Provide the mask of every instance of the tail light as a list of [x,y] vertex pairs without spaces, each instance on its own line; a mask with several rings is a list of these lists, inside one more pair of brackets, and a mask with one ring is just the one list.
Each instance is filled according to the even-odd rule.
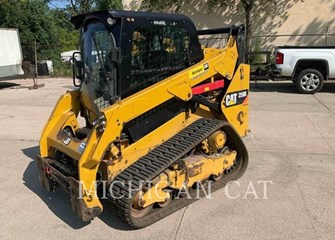
[[276,55],[276,64],[283,64],[284,62],[284,54],[280,52],[277,52]]

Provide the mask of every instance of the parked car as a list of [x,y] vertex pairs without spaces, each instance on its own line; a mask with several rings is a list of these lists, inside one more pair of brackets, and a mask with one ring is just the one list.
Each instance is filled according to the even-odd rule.
[[299,92],[307,94],[313,94],[322,89],[324,82],[329,79],[335,79],[335,47],[322,47],[300,46],[282,46],[276,48],[275,54],[276,60],[276,65],[273,74],[275,80],[282,79],[291,79],[295,84]]
[[[61,55],[61,61],[64,62],[68,62],[72,64],[73,62],[73,54],[79,52],[79,50],[73,50],[71,51],[62,52]],[[81,60],[79,55],[77,53],[75,56],[76,61],[77,60]]]

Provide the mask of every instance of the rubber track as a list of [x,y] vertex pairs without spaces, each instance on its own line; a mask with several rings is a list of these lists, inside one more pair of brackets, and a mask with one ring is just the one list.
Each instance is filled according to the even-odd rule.
[[162,144],[157,147],[141,158],[121,173],[118,176],[110,189],[113,194],[107,194],[112,203],[112,207],[116,212],[119,217],[133,227],[136,228],[144,227],[168,215],[186,205],[174,206],[167,212],[165,207],[157,209],[164,212],[155,216],[151,213],[147,216],[143,218],[133,218],[130,214],[132,202],[132,198],[135,192],[129,192],[129,189],[137,188],[141,182],[152,180],[188,153],[205,139],[223,126],[226,122],[221,120],[201,118],[190,125]]

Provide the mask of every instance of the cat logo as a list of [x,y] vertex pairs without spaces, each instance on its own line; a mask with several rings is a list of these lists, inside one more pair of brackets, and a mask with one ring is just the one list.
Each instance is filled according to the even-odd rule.
[[230,107],[246,103],[247,102],[248,94],[248,90],[243,90],[241,91],[229,93],[226,96],[223,102],[223,103],[226,107]]
[[236,104],[237,100],[237,93],[232,93],[234,94],[228,94],[226,97],[226,106],[231,106]]
[[207,63],[206,62],[203,66],[203,67],[206,72],[209,68],[209,64]]

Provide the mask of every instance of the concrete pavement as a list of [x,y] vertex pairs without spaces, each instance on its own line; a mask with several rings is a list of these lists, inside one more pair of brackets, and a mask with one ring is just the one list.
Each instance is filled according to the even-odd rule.
[[[3,199],[0,211],[0,239],[149,239],[307,239],[332,239],[335,234],[335,100],[335,84],[326,84],[323,91],[312,96],[297,94],[292,83],[260,83],[257,89],[253,83],[250,98],[250,123],[251,135],[245,138],[250,156],[250,163],[246,173],[237,184],[233,184],[212,194],[213,199],[202,199],[158,222],[144,229],[131,230],[111,214],[107,203],[103,214],[89,224],[81,222],[72,212],[69,197],[60,190],[50,194],[43,190],[38,181],[34,157],[38,152],[38,141],[41,130],[60,94],[70,89],[71,79],[41,79],[47,87],[37,90],[30,90],[16,86],[10,88],[0,81],[0,193]],[[29,80],[10,81],[24,86],[31,84]],[[265,198],[263,181],[272,181],[268,186]]]

